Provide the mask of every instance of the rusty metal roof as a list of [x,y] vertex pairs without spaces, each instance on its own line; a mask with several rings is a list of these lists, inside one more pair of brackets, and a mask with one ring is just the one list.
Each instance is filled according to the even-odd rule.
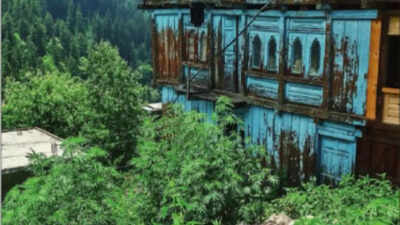
[[139,5],[140,8],[162,8],[185,7],[190,7],[191,5],[201,3],[205,5],[210,7],[223,8],[236,8],[258,6],[263,5],[269,3],[276,6],[282,6],[286,5],[291,6],[307,6],[318,5],[322,4],[337,5],[349,6],[349,5],[365,7],[374,7],[378,4],[396,3],[400,3],[400,0],[143,0]]

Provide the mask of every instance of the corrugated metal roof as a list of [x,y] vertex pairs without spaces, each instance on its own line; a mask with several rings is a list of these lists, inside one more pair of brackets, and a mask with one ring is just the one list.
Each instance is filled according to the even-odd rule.
[[21,168],[25,167],[29,165],[29,160],[27,157],[28,154],[33,152],[46,154],[44,155],[48,156],[57,155],[61,155],[62,151],[60,148],[60,146],[62,139],[50,133],[39,128],[31,128],[33,129],[16,130],[14,131],[2,132],[2,172],[5,173]]

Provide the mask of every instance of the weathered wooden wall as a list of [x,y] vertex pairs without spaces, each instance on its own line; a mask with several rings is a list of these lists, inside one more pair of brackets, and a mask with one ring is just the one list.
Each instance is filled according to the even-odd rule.
[[181,47],[182,37],[179,33],[180,27],[180,23],[179,25],[180,18],[178,13],[171,11],[167,11],[165,12],[161,12],[155,15],[153,19],[152,28],[152,41],[153,53],[154,71],[157,75],[157,79],[161,81],[172,83],[178,83],[181,70],[182,56],[180,52]]
[[[275,105],[277,110],[296,111],[303,106],[302,112],[313,112],[314,115],[325,116],[324,119],[335,118],[342,122],[357,124],[362,124],[362,117],[366,115],[366,105],[371,25],[371,20],[377,17],[377,12],[373,10],[321,11],[316,10],[302,11],[283,11],[271,10],[261,13],[239,38],[226,48],[257,12],[256,10],[205,10],[205,22],[199,27],[194,27],[190,22],[190,12],[185,9],[165,9],[153,11],[154,20],[153,47],[156,80],[160,84],[185,84],[187,80],[192,81],[191,85],[209,90],[216,89],[253,97],[252,100],[262,102],[271,106]],[[260,45],[254,44],[257,38]],[[259,56],[256,60],[257,51]],[[299,54],[300,60],[296,59]]]
[[[400,144],[394,144],[400,133],[382,142],[388,131],[385,127],[380,134],[371,132],[377,126],[371,125],[364,129],[368,119],[375,119],[377,110],[370,107],[379,107],[376,102],[380,41],[376,33],[381,29],[377,10],[343,10],[321,11],[317,10],[291,11],[268,10],[260,14],[251,26],[247,27],[244,35],[240,37],[222,53],[221,50],[230,43],[253,17],[258,10],[242,9],[219,9],[205,10],[205,22],[199,27],[194,27],[190,22],[189,9],[158,9],[153,11],[155,37],[152,42],[158,44],[153,49],[157,83],[162,85],[162,101],[182,104],[185,109],[206,113],[210,122],[216,96],[225,94],[248,104],[235,109],[244,122],[244,134],[250,138],[251,143],[263,145],[273,157],[272,166],[282,171],[291,184],[296,184],[312,175],[316,175],[322,180],[338,180],[344,174],[355,172],[359,174],[386,172],[395,182],[399,183],[400,171]],[[188,78],[192,81],[191,86],[199,88],[196,92],[185,93]]]
[[[322,180],[336,181],[344,174],[353,173],[355,168],[356,146],[356,139],[361,136],[361,132],[353,126],[339,123],[327,122],[318,123],[309,117],[291,113],[285,113],[277,114],[274,110],[257,106],[249,106],[236,109],[237,113],[244,122],[244,134],[250,138],[251,143],[264,146],[270,155],[273,156],[272,167],[281,171],[291,184],[297,184],[302,180],[307,179],[311,176],[317,176]],[[195,110],[206,114],[209,121],[211,121],[211,116],[215,106],[213,102],[193,99],[187,100],[185,95],[176,93],[174,88],[165,86],[162,89],[162,100],[164,103],[171,102],[182,104],[185,110]]]

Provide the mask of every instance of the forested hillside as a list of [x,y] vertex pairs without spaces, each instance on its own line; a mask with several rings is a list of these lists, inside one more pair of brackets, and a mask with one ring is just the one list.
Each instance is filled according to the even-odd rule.
[[144,63],[150,63],[150,47],[149,18],[144,12],[137,9],[135,0],[18,0],[2,1],[2,31],[3,77],[11,77],[22,81],[26,79],[26,73],[42,68],[44,61],[52,60],[59,70],[70,73],[74,76],[85,78],[78,68],[80,57],[88,55],[88,51],[97,43],[102,40],[107,41],[119,49],[120,54],[132,68]]

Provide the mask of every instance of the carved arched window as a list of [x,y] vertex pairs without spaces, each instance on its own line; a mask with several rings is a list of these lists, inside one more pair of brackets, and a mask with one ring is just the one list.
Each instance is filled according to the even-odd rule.
[[303,68],[302,51],[302,46],[301,42],[299,38],[296,38],[294,41],[293,45],[292,56],[292,72],[295,73],[302,73]]
[[311,74],[318,74],[320,68],[321,50],[320,44],[318,40],[316,39],[315,39],[312,44],[311,47],[311,51],[310,70]]
[[261,66],[262,55],[261,57],[262,50],[262,45],[261,40],[258,35],[256,35],[253,40],[252,43],[253,52],[252,55],[252,64],[253,68],[260,68]]
[[269,41],[268,44],[268,58],[267,69],[270,71],[276,71],[277,67],[277,46],[275,38],[272,36]]
[[199,58],[201,62],[205,62],[207,58],[207,37],[204,31],[201,34],[200,40],[199,43]]

